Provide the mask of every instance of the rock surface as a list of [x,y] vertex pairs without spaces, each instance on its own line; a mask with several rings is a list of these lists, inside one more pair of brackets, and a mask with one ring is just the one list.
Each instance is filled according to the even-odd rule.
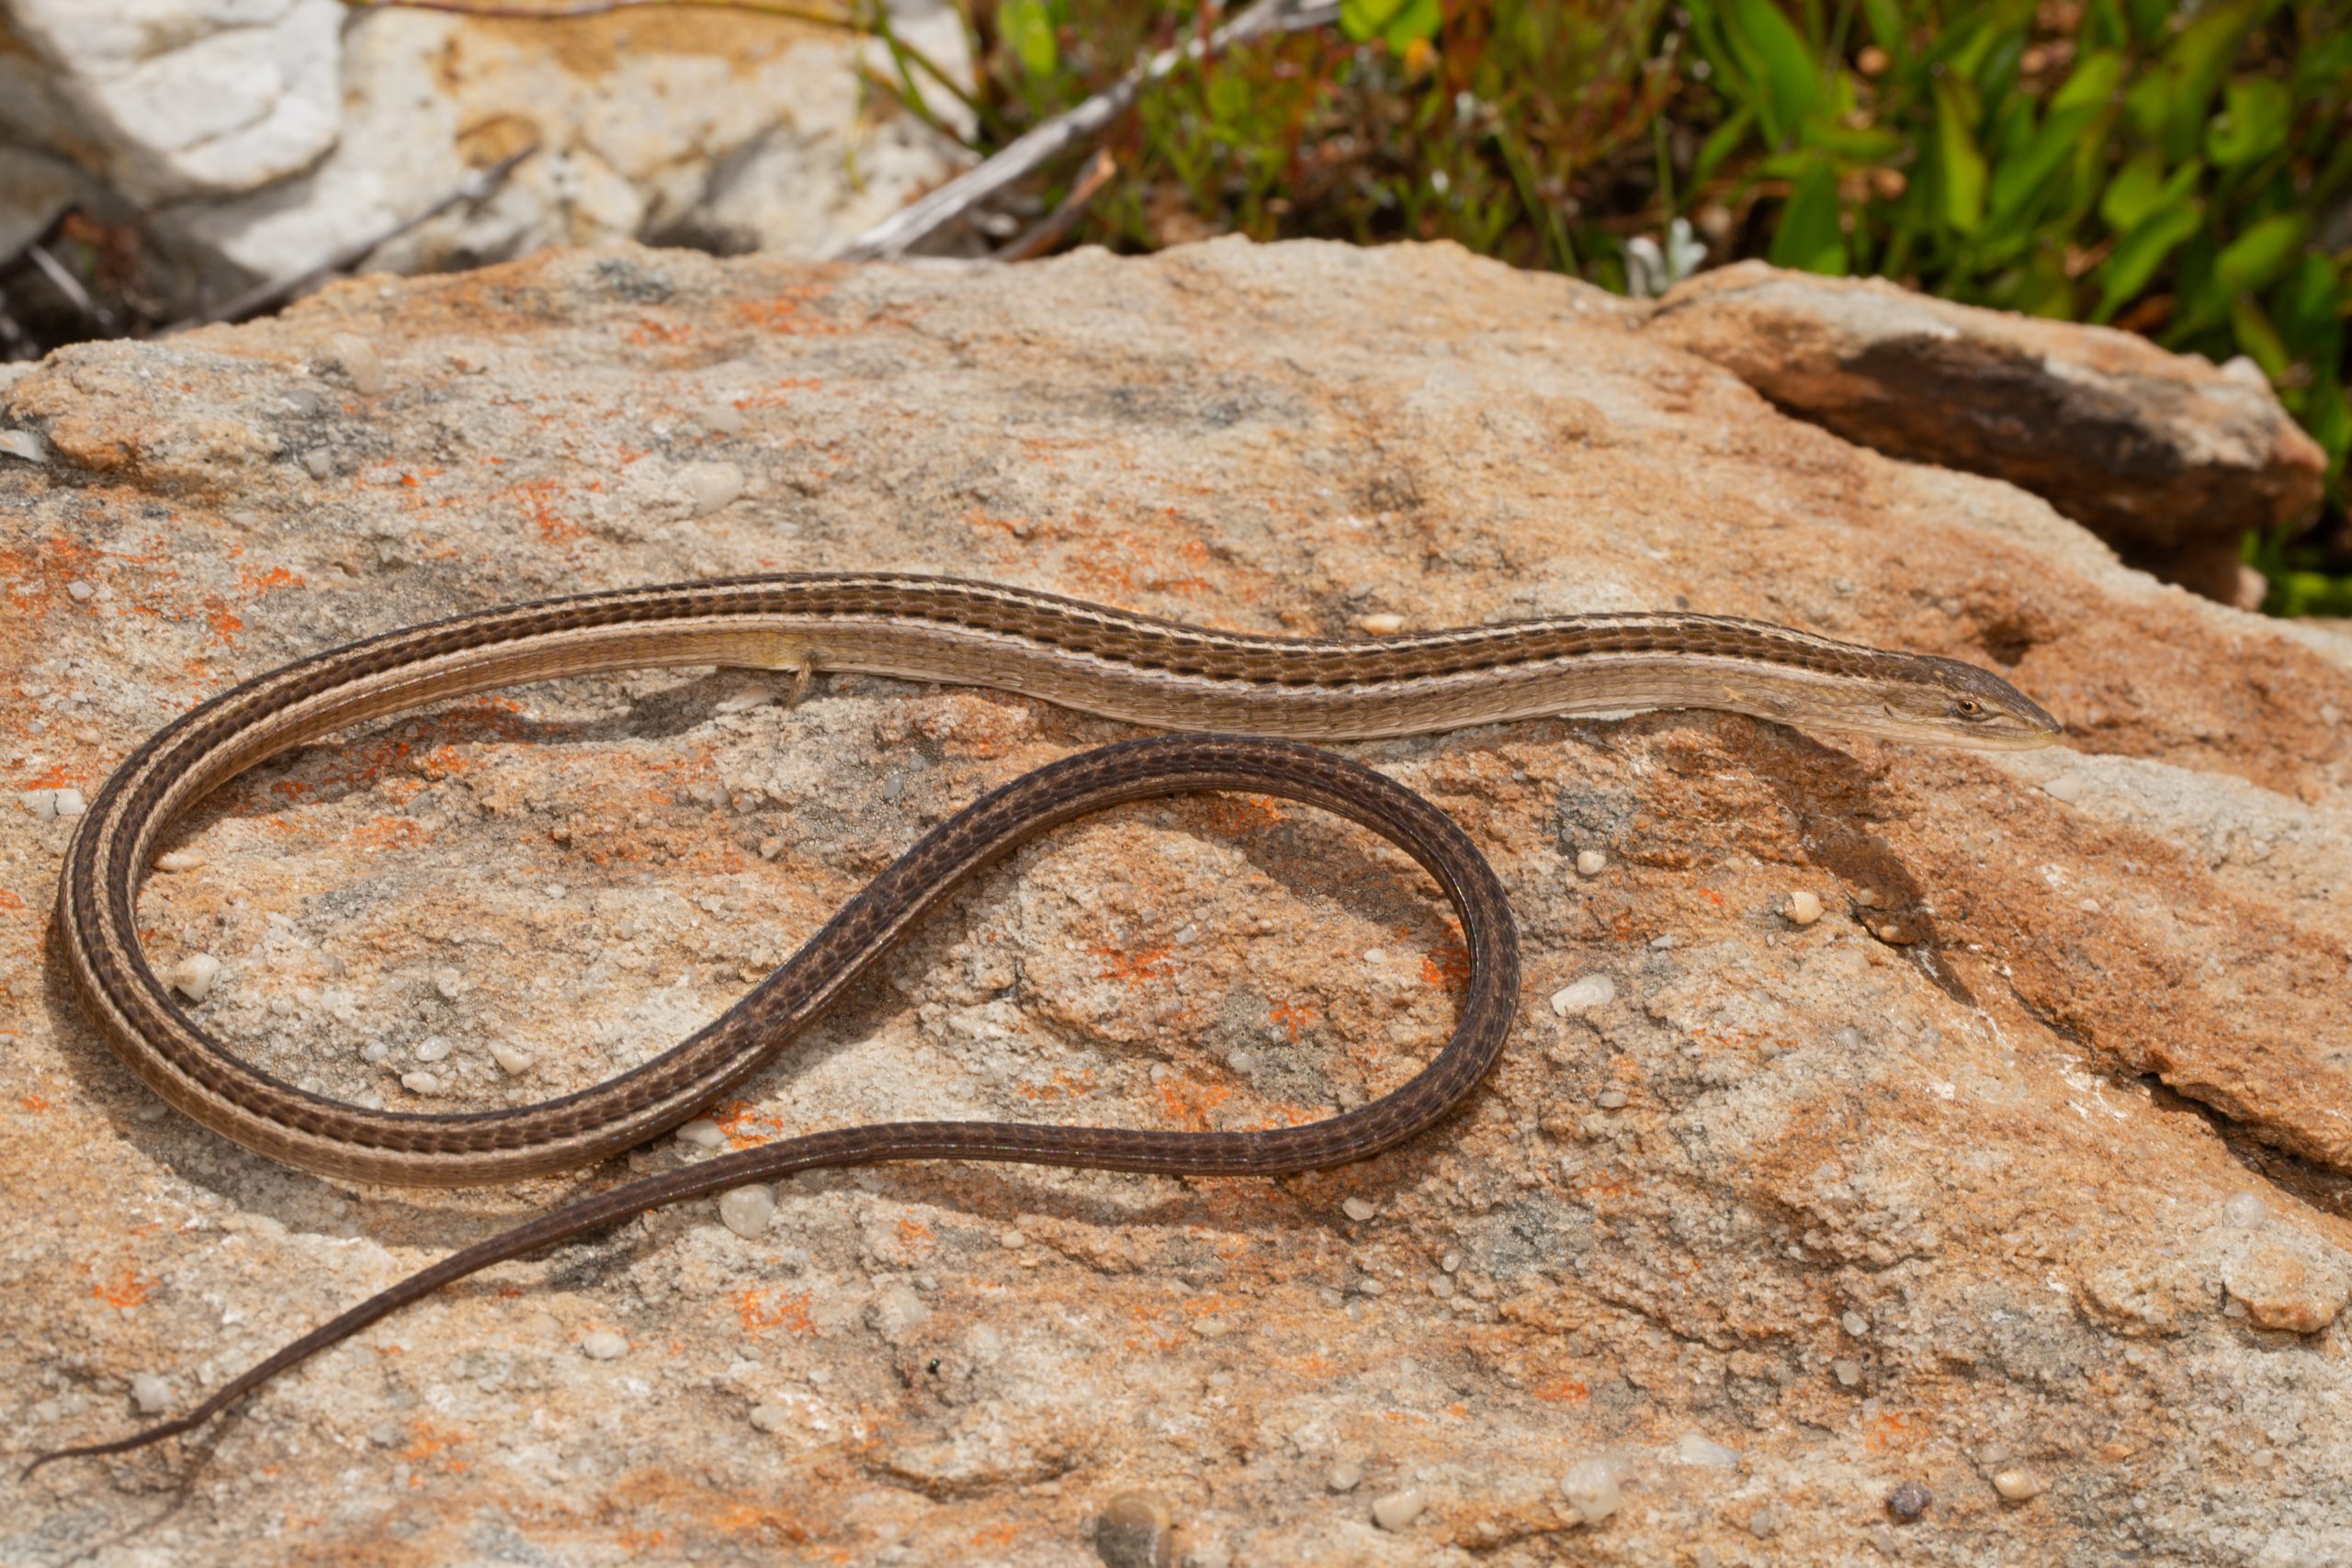
[[[908,115],[881,115],[860,73],[881,47],[845,30],[775,16],[645,8],[562,21],[484,19],[400,9],[354,16],[335,0],[146,0],[130,15],[70,0],[0,0],[0,137],[42,161],[0,164],[0,238],[43,228],[60,202],[60,168],[77,164],[175,265],[153,282],[213,302],[254,282],[293,277],[373,242],[458,192],[470,174],[537,147],[488,200],[456,209],[377,248],[371,265],[403,272],[445,268],[548,247],[637,237],[683,237],[717,249],[820,256],[953,171],[954,147]],[[895,0],[895,27],[952,77],[967,81],[971,67],[963,22],[942,0]],[[945,120],[969,112],[928,84]]]
[[[1791,418],[1604,294],[1436,249],[1212,244],[1142,260],[833,271],[623,248],[431,280],[349,284],[256,327],[70,350],[0,388],[1,481],[0,1158],[12,1199],[0,1223],[0,1560],[1083,1562],[1122,1493],[1164,1499],[1177,1562],[2105,1562],[2320,1564],[2352,1558],[2340,1457],[2352,1450],[2352,1042],[2342,1000],[2352,961],[2352,640],[2241,615],[2135,573],[2041,502],[2004,483],[1885,457]],[[702,575],[865,566],[977,574],[1261,632],[1681,604],[1989,662],[2068,722],[2064,747],[2008,756],[1913,750],[1699,714],[1514,725],[1350,749],[1450,810],[1496,862],[1522,923],[1526,990],[1506,1056],[1462,1116],[1378,1161],[1292,1180],[1203,1182],[949,1165],[825,1174],[781,1183],[763,1224],[695,1203],[424,1302],[276,1384],[197,1439],[18,1481],[30,1450],[122,1434],[156,1401],[182,1404],[368,1292],[572,1190],[791,1129],[927,1114],[1233,1127],[1317,1114],[1400,1080],[1445,1031],[1457,960],[1430,888],[1352,828],[1240,797],[1157,802],[1071,827],[980,880],[735,1102],[606,1170],[483,1192],[368,1190],[290,1173],[163,1111],[107,1052],[42,953],[67,813],[153,728],[224,684],[365,632],[541,592]],[[141,896],[152,962],[216,961],[195,1016],[274,1071],[332,1094],[447,1111],[561,1093],[641,1060],[717,1013],[927,825],[1027,768],[1128,731],[1002,694],[825,676],[797,706],[770,676],[668,671],[528,688],[372,727],[268,765],[199,808]]]
[[1653,328],[1661,338],[1727,367],[1781,407],[1860,444],[1905,457],[1998,477],[2034,491],[2113,545],[2128,562],[2222,602],[2259,604],[2258,582],[2248,602],[2240,565],[2244,536],[2301,519],[2320,501],[2325,455],[2290,419],[2262,376],[2167,353],[2134,334],[1979,309],[1910,292],[1882,280],[1820,277],[1747,262],[1681,284],[1660,305]]

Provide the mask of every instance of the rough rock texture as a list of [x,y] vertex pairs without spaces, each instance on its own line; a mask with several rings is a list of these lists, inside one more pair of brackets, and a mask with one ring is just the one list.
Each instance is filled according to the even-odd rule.
[[345,8],[335,0],[6,0],[0,6],[0,128],[17,139],[74,158],[141,206],[181,197],[243,193],[314,164],[336,141],[338,112],[337,40]]
[[1858,443],[1901,457],[1998,477],[2034,491],[2113,545],[2128,562],[2222,602],[2245,601],[2239,550],[2245,534],[2300,519],[2320,500],[2325,455],[2287,413],[2261,375],[2165,352],[2134,334],[1951,304],[1876,280],[1826,278],[1747,263],[1706,274],[1676,288],[1659,307],[1653,330],[1665,340],[1725,366],[1782,408]]
[[[145,0],[132,16],[72,0],[0,0],[0,136],[43,161],[0,164],[0,255],[9,235],[43,228],[61,202],[59,167],[77,165],[112,198],[141,214],[144,231],[187,275],[175,287],[213,299],[254,281],[295,276],[382,235],[458,190],[468,175],[534,144],[539,149],[487,202],[454,210],[379,248],[375,267],[422,271],[566,243],[681,235],[715,248],[820,256],[952,171],[953,148],[909,115],[880,116],[858,73],[880,47],[844,30],[773,16],[644,8],[566,21],[475,19],[409,10],[353,16],[333,0]],[[900,34],[956,77],[971,70],[963,23],[941,0],[901,0],[892,7]],[[936,111],[950,120],[968,111],[936,85]]]
[[[11,1562],[1082,1562],[1102,1544],[1192,1563],[2337,1563],[2352,1557],[2342,1457],[2352,1449],[2352,1038],[2346,1019],[2352,640],[2240,615],[2133,572],[2041,502],[2002,483],[1881,457],[1785,415],[1601,293],[1433,249],[1216,243],[1143,260],[829,271],[637,250],[561,254],[448,280],[345,285],[264,326],[64,352],[0,391],[23,460],[0,456],[0,1558]],[[1078,824],[985,877],[714,1122],[576,1178],[452,1194],[356,1188],[289,1173],[160,1111],[84,1021],[41,950],[68,813],[144,733],[224,683],[361,633],[537,592],[702,575],[812,567],[928,567],[1267,632],[1682,604],[1992,662],[2071,725],[2065,748],[2008,756],[1903,749],[1702,714],[1515,725],[1351,749],[1451,810],[1498,864],[1523,925],[1527,988],[1507,1055],[1462,1116],[1390,1156],[1295,1180],[1198,1182],[947,1166],[830,1174],[672,1212],[426,1302],[280,1382],[195,1441],[17,1481],[30,1450],[123,1433],[411,1269],[572,1190],[786,1129],[933,1114],[1232,1127],[1317,1114],[1400,1080],[1442,1034],[1459,960],[1431,891],[1364,833],[1242,796],[1156,803]],[[926,825],[1021,771],[1126,731],[1006,694],[832,676],[789,706],[770,676],[722,670],[561,682],[371,727],[254,773],[200,809],[142,897],[153,960],[206,990],[194,1012],[272,1070],[334,1094],[451,1109],[544,1096],[610,1075],[712,1017]]]

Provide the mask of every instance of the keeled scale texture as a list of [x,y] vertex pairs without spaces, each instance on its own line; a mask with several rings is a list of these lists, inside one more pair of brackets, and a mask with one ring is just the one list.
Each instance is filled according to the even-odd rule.
[[[2352,1435],[2346,738],[2352,647],[2161,589],[2006,484],[1883,459],[1778,414],[1729,374],[1645,336],[1626,306],[1451,251],[1214,244],[1148,260],[831,272],[639,251],[555,254],[473,276],[343,287],[279,321],[148,345],[84,345],[0,389],[0,423],[41,433],[47,462],[0,457],[0,760],[14,794],[0,816],[0,1557],[12,1562],[1086,1562],[1099,1506],[1137,1489],[1168,1502],[1192,1562],[2330,1562],[2352,1554],[2339,1474]],[[235,679],[365,631],[561,589],[803,567],[928,569],[1005,580],[1232,628],[1337,633],[1383,613],[1420,627],[1540,612],[1684,604],[1992,663],[2070,724],[2069,748],[2006,757],[1912,750],[1702,715],[1514,726],[1351,750],[1451,810],[1498,864],[1523,925],[1529,983],[1514,1043],[1468,1113],[1401,1153],[1340,1172],[1261,1185],[938,1167],[801,1179],[762,1205],[684,1209],[430,1302],[278,1384],[198,1442],[16,1482],[31,1450],[128,1430],[134,1383],[172,1408],[357,1296],[597,1175],[452,1195],[345,1188],[274,1168],[155,1108],[76,1013],[40,948],[67,822],[42,817],[171,714]],[[383,726],[254,773],[203,810],[142,902],[159,966],[203,951],[224,966],[198,1016],[296,1081],[442,1109],[544,1095],[618,1071],[712,1016],[925,826],[994,784],[1122,729],[997,694],[839,678],[787,708],[770,677],[725,671],[564,682]],[[1364,835],[1297,810],[1228,797],[1141,807],[1080,826],[989,876],[720,1120],[721,1136],[933,1113],[1227,1127],[1311,1115],[1398,1080],[1442,1034],[1458,960],[1430,889]],[[1625,1506],[1586,1529],[1557,1483],[1586,1458],[1616,1465]],[[1391,1531],[1371,1505],[1413,1488],[1428,1506]],[[1882,1506],[1906,1481],[1934,1497],[1915,1523]],[[647,1169],[699,1154],[673,1139],[625,1162]],[[1804,928],[1780,912],[1802,890],[1828,911]]]

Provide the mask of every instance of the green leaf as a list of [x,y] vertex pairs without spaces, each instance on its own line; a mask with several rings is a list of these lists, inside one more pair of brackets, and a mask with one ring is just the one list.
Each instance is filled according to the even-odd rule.
[[1800,134],[1801,146],[1826,151],[1850,164],[1889,164],[1907,150],[1908,142],[1899,132],[1878,126],[1857,128],[1817,116],[1805,123]]
[[2225,109],[2207,125],[2204,141],[2207,155],[2220,167],[2234,168],[2257,162],[2285,146],[2294,108],[2291,96],[2284,85],[2260,78],[2234,80],[2225,87]]
[[1413,41],[1427,41],[1435,39],[1442,20],[1440,0],[1341,0],[1340,21],[1344,33],[1357,42],[1381,39],[1392,51],[1400,51]]
[[1742,106],[1712,132],[1697,155],[1690,176],[1692,185],[1702,185],[1711,178],[1718,165],[1745,141],[1754,128],[1755,111],[1751,107]]
[[2337,263],[2315,249],[2306,252],[2292,278],[2274,303],[2282,330],[2296,343],[2301,355],[2332,363],[2335,357],[2340,333],[2336,310],[2341,274]]
[[2232,303],[2230,314],[2233,338],[2241,351],[2253,359],[2274,383],[2284,378],[2293,364],[2293,355],[2252,295],[2239,295]]
[[2101,286],[2101,299],[2091,319],[2100,323],[2110,320],[2120,306],[2142,292],[2172,252],[2198,231],[2203,220],[2204,204],[2192,197],[2162,207],[2124,235],[2094,275]]
[[2049,115],[2020,150],[2003,158],[1990,183],[1990,202],[1996,217],[2007,218],[2021,210],[2030,198],[2041,192],[2106,114],[2115,87],[2120,79],[2122,62],[2120,57],[2108,54],[2086,58],[2052,99]]
[[1942,182],[1942,214],[1946,222],[1962,233],[1973,232],[1983,222],[1987,174],[1985,163],[1976,145],[1970,122],[1973,117],[1960,85],[1948,74],[1933,85],[1937,111],[1937,148]]
[[2222,250],[2214,265],[2214,284],[2224,294],[2232,297],[2263,288],[2281,276],[2294,264],[2309,229],[2308,216],[2301,211],[2279,214],[2254,224]]
[[2176,162],[2195,153],[2201,141],[2208,106],[2247,32],[2281,0],[2233,0],[2201,14],[2175,36],[2157,62],[2127,94],[2127,111],[2143,134],[2158,142]]
[[2340,480],[2348,452],[2352,452],[2352,412],[2340,383],[2331,375],[2322,379],[2312,389],[2304,418],[2305,427],[2327,456],[2331,481]]
[[1862,0],[1862,8],[1874,42],[1891,57],[1898,61],[1907,52],[1907,31],[1905,7],[1896,0]]
[[997,12],[998,30],[1029,76],[1042,78],[1054,75],[1058,64],[1058,50],[1048,0],[1001,0]]
[[2099,198],[2099,215],[2113,231],[2121,232],[2132,229],[2165,202],[2164,165],[2161,154],[2150,147],[2136,156],[2109,182]]
[[1841,276],[1849,271],[1849,259],[1841,222],[1838,173],[1833,166],[1821,162],[1798,180],[1781,214],[1768,256],[1774,265]]
[[1775,141],[1812,115],[1823,103],[1825,86],[1813,53],[1783,13],[1769,0],[1730,0],[1725,17],[1752,54],[1768,92],[1768,130]]

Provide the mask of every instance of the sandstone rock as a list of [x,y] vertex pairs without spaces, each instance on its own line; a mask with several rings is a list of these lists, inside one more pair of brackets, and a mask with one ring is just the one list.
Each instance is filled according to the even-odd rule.
[[1781,271],[1751,261],[1703,275],[1679,287],[1661,303],[1652,330],[1667,341],[1724,365],[1783,409],[1857,442],[1900,457],[1997,477],[2033,491],[2112,544],[2128,561],[2217,600],[2241,602],[2240,544],[2245,534],[2299,519],[2318,502],[2325,465],[2323,451],[2292,421],[2258,372],[2245,377],[2195,356],[2172,355],[2132,333],[1955,305],[1873,279],[1832,278]]
[[[430,280],[348,284],[257,326],[67,351],[0,389],[0,426],[40,436],[45,461],[0,460],[0,799],[96,787],[142,736],[224,684],[354,636],[538,592],[782,569],[919,568],[1007,580],[1218,626],[1302,633],[1685,603],[2000,667],[2069,723],[2064,747],[2006,756],[1913,750],[1702,714],[1522,724],[1347,749],[1448,809],[1495,861],[1521,922],[1527,968],[1514,1039],[1465,1111],[1407,1147],[1348,1170],[1255,1183],[945,1165],[805,1175],[748,1237],[693,1204],[422,1303],[268,1388],[193,1443],[19,1480],[33,1449],[121,1435],[141,1377],[190,1399],[371,1290],[618,1169],[477,1192],[355,1189],[291,1173],[165,1113],[107,1051],[42,951],[67,818],[0,809],[0,1254],[12,1261],[0,1333],[0,1561],[101,1559],[128,1530],[157,1559],[364,1558],[394,1534],[415,1559],[1080,1561],[1114,1493],[1166,1498],[1193,1562],[1863,1560],[1897,1539],[1948,1562],[2321,1561],[2352,1532],[2336,1457],[2352,1448],[2345,984],[2352,965],[2352,639],[2242,616],[2151,581],[2016,487],[1881,456],[1789,417],[1602,293],[1432,248],[1216,243],[1130,262],[1091,252],[1033,266],[831,269],[615,248]],[[644,1061],[727,1006],[925,827],[1030,767],[1131,731],[1004,694],[822,675],[796,705],[768,671],[572,680],[385,722],[276,761],[201,806],[140,903],[156,968],[210,953],[227,978],[189,1010],[251,1060],[322,1093],[446,1111],[557,1096]],[[1306,811],[1236,798],[1150,802],[1063,829],[978,880],[702,1129],[630,1156],[647,1172],[796,1129],[933,1115],[1238,1129],[1319,1113],[1400,1081],[1448,1027],[1458,962],[1432,892],[1374,840]],[[1623,1506],[1588,1517],[1561,1477],[1603,1455]],[[697,516],[686,476],[709,463],[741,474],[732,502]],[[1374,1522],[1371,1502],[1413,1491],[1430,1503],[1401,1534]],[[382,389],[350,386],[338,339],[375,348]],[[425,1041],[444,1041],[429,1100],[401,1087]],[[1555,1013],[1551,996],[1605,974],[1609,1004]],[[1898,1528],[1885,1501],[1911,1483],[1936,1504]],[[2008,1504],[1992,1479],[2016,1470],[2047,1489]]]

